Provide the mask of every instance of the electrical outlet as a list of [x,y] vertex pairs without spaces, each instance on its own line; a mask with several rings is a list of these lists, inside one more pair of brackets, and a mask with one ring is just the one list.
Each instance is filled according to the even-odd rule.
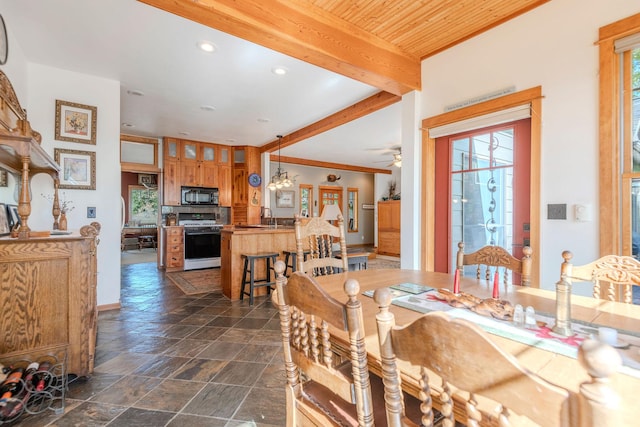
[[87,218],[96,218],[96,207],[87,207]]

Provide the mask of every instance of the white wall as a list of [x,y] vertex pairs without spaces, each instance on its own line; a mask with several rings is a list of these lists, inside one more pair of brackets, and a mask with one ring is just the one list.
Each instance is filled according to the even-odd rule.
[[[95,151],[97,159],[96,178],[96,191],[82,190],[63,190],[67,199],[73,201],[74,210],[68,214],[69,229],[76,229],[95,220],[86,218],[87,206],[97,206],[97,221],[101,223],[100,244],[98,250],[98,276],[97,299],[98,305],[117,303],[120,297],[120,240],[119,195],[120,191],[119,136],[120,93],[119,82],[44,66],[28,62],[9,26],[9,37],[11,44],[9,58],[2,70],[10,79],[21,104],[28,112],[31,127],[42,134],[42,147],[53,157],[55,147],[83,151]],[[97,106],[97,145],[92,145],[54,141],[55,99]],[[52,195],[53,183],[49,175],[39,174],[32,179],[32,213],[29,219],[29,225],[34,230],[51,230],[53,221],[50,202],[41,194]],[[17,204],[13,197],[16,180],[10,177],[8,187],[0,189],[0,201]]]
[[[291,218],[300,211],[299,198],[299,184],[313,184],[314,215],[318,216],[322,214],[319,199],[319,185],[326,186],[336,185],[343,188],[343,210],[347,204],[347,188],[352,187],[359,189],[358,196],[358,232],[347,232],[346,240],[348,245],[374,244],[374,210],[362,210],[362,204],[374,204],[376,200],[374,194],[374,174],[348,171],[332,170],[324,168],[282,163],[282,169],[287,172],[290,178],[295,177],[295,185],[288,189],[295,191],[295,208],[277,208],[275,201],[275,192],[265,189],[263,191],[263,197],[269,201],[265,206],[271,206],[272,216],[277,217]],[[334,174],[341,177],[337,182],[331,183],[326,180],[328,174]],[[270,168],[272,172],[277,170],[278,166],[277,162],[271,162]],[[346,217],[346,211],[342,215]],[[265,180],[268,185],[268,179]]]
[[[120,297],[120,173],[119,150],[120,112],[120,84],[116,81],[67,71],[37,64],[30,63],[28,67],[29,94],[27,104],[31,126],[42,134],[42,147],[53,157],[55,147],[69,150],[92,151],[96,152],[96,190],[60,189],[66,200],[72,201],[74,208],[67,216],[69,229],[76,229],[95,220],[101,224],[100,241],[98,249],[98,278],[97,299],[98,305],[117,303]],[[54,140],[55,116],[55,99],[97,107],[97,145],[58,141]],[[39,175],[32,180],[33,201],[30,225],[32,229],[52,229],[51,203],[40,194],[52,194],[53,186],[50,177]],[[86,215],[88,206],[96,207],[96,219],[88,219]]]
[[[540,254],[541,266],[541,288],[552,288],[559,277],[562,251],[568,249],[574,253],[574,263],[579,264],[589,262],[599,256],[598,205],[598,46],[593,43],[597,41],[599,27],[640,12],[637,0],[555,0],[462,44],[423,61],[422,66],[422,117],[429,117],[443,113],[446,106],[513,85],[518,91],[541,85],[544,98],[542,102],[541,233],[541,247],[532,249]],[[568,220],[546,220],[547,204],[567,203]],[[574,204],[591,204],[593,208],[593,222],[576,222],[573,216]]]

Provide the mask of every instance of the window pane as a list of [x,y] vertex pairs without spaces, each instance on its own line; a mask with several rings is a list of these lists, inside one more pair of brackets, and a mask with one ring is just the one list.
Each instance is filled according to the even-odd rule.
[[140,186],[129,186],[129,205],[130,209],[129,222],[136,225],[157,224],[158,208],[158,194],[156,189],[150,189]]
[[471,162],[471,169],[478,169],[485,168],[489,167],[490,151],[490,140],[491,134],[481,134],[473,137],[472,144],[472,150],[473,150]]
[[495,132],[492,135],[495,146],[493,154],[494,162],[494,166],[509,166],[513,164],[513,148],[514,140],[513,129],[508,129],[503,131]]
[[456,140],[453,141],[452,164],[452,171],[456,171],[465,170],[469,168],[468,162],[469,140],[467,137],[462,139]]

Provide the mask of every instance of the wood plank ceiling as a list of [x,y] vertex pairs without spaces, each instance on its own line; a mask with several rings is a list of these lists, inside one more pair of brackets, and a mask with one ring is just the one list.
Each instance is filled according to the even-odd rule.
[[[545,0],[244,0],[139,0],[139,1],[255,43],[312,64],[376,87],[397,97],[421,88],[421,60],[462,42],[549,1]],[[283,147],[313,135],[299,132],[283,139]],[[265,146],[263,151],[271,151],[278,145],[275,140]],[[353,118],[343,117],[336,125],[361,117],[356,114]],[[362,111],[363,107],[356,104],[352,111]]]

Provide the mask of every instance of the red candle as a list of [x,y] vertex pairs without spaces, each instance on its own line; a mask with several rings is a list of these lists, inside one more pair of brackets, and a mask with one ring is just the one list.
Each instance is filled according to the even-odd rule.
[[499,280],[498,271],[496,270],[494,274],[493,291],[492,296],[494,299],[498,299],[499,297]]
[[460,290],[459,289],[459,273],[460,273],[459,269],[456,268],[454,276],[453,293],[455,294],[459,294]]

